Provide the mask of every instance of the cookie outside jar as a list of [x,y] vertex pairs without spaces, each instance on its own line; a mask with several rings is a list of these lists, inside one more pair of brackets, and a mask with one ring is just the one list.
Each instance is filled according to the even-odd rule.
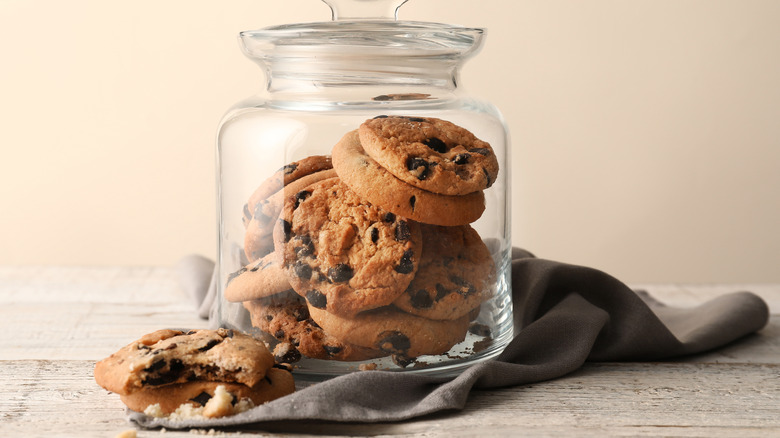
[[509,135],[499,111],[489,103],[468,96],[458,88],[460,67],[479,50],[485,29],[434,23],[397,20],[396,13],[405,0],[324,0],[331,8],[333,21],[276,26],[240,33],[241,48],[265,73],[265,89],[230,108],[219,125],[217,148],[218,209],[217,308],[211,324],[250,332],[270,343],[278,361],[294,363],[296,378],[322,379],[363,369],[378,369],[451,376],[469,366],[498,355],[512,337]]

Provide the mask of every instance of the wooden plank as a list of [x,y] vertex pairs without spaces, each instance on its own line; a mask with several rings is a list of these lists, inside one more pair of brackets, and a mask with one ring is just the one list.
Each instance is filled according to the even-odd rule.
[[694,363],[745,363],[768,364],[780,364],[780,316],[774,314],[765,328],[754,334],[749,335],[728,345],[712,351],[696,355],[680,358],[679,361]]
[[758,283],[752,284],[634,284],[630,285],[634,290],[645,289],[655,298],[671,306],[686,307],[694,307],[706,301],[725,294],[742,291],[750,291],[762,297],[767,303],[773,316],[780,314],[780,284],[762,284]]
[[161,328],[172,327],[194,328],[207,326],[207,322],[197,317],[195,303],[185,295],[178,284],[175,270],[171,268],[137,268],[33,267],[0,267],[0,318],[8,335],[0,340],[0,359],[96,359],[104,357],[144,334]]
[[[573,374],[553,381],[492,391],[474,391],[465,410],[428,416],[418,420],[400,423],[354,424],[311,422],[273,422],[238,431],[223,431],[226,436],[247,435],[250,431],[272,433],[276,436],[296,435],[435,436],[509,436],[520,432],[536,436],[716,436],[767,437],[780,434],[780,367],[776,365],[740,364],[607,363],[587,365]],[[131,427],[125,420],[125,410],[117,396],[97,387],[92,378],[92,361],[37,361],[5,361],[0,368],[0,404],[2,436],[18,436],[107,437]],[[188,431],[180,432],[169,430],[163,436],[170,437],[193,436]],[[159,436],[159,431],[142,431],[139,436]]]

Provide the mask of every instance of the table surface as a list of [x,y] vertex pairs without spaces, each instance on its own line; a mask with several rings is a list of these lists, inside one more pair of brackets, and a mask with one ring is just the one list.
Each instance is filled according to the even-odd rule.
[[[712,285],[632,285],[673,306],[690,307],[731,291],[749,290],[765,298],[773,315],[765,329],[716,351],[672,361],[645,363],[588,363],[577,371],[556,380],[498,390],[474,391],[463,411],[440,413],[412,421],[374,424],[306,422],[275,422],[262,424],[251,430],[138,430],[138,437],[182,437],[200,434],[227,436],[339,436],[343,435],[380,436],[677,436],[780,437],[780,284]],[[1,267],[0,272],[0,320],[6,335],[0,341],[0,437],[111,437],[132,428],[119,397],[100,388],[92,378],[94,363],[144,334],[165,327],[206,327],[206,323],[196,317],[195,306],[179,287],[175,269],[168,267]]]

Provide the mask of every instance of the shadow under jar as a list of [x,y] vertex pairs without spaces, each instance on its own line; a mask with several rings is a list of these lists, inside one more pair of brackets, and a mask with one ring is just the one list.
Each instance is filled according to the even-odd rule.
[[460,67],[479,49],[485,30],[437,23],[398,21],[395,16],[403,0],[326,0],[333,12],[333,21],[276,26],[239,34],[244,53],[262,67],[266,79],[264,91],[233,106],[223,118],[218,133],[218,325],[254,333],[270,342],[278,361],[293,364],[298,378],[319,380],[359,370],[377,369],[450,376],[475,363],[497,356],[512,337],[509,137],[500,113],[489,103],[468,96],[458,88]]

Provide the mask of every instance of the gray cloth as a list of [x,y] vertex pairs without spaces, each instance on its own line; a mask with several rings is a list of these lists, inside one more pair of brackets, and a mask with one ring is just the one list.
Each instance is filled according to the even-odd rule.
[[[361,422],[400,421],[443,410],[462,409],[471,389],[490,389],[531,383],[560,377],[577,369],[587,361],[651,361],[698,353],[720,347],[764,327],[769,319],[769,308],[761,298],[749,292],[738,292],[718,297],[695,308],[670,308],[641,292],[636,292],[608,274],[594,269],[535,258],[528,252],[515,248],[513,252],[512,279],[516,336],[498,358],[474,365],[453,379],[383,371],[359,372],[342,376],[316,384],[238,415],[212,420],[174,422],[131,412],[130,419],[141,426],[175,428],[231,426],[277,420],[317,420]],[[212,299],[207,290],[213,284],[208,260],[183,261],[182,271],[197,301]]]

